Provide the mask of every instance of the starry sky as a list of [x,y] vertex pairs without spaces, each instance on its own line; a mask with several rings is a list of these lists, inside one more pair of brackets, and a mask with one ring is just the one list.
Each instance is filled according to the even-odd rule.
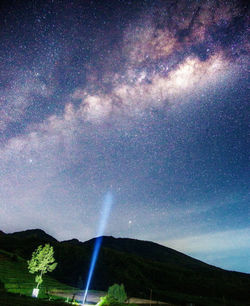
[[249,85],[248,73],[249,63],[249,13],[246,1],[141,0],[75,1],[60,0],[30,1],[1,1],[0,16],[0,227],[5,233],[34,228],[41,228],[59,240],[76,238],[82,241],[95,237],[101,213],[102,201],[108,191],[112,193],[114,202],[104,235],[150,240],[175,249],[211,264],[230,270],[250,272],[249,171],[248,153],[249,143],[248,117]]

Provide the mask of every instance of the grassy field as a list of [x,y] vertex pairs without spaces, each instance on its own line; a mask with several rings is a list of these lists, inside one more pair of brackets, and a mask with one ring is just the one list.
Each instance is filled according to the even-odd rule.
[[[0,282],[4,284],[4,288],[6,292],[13,293],[17,293],[21,295],[31,296],[33,288],[35,287],[35,276],[29,273],[27,267],[27,263],[24,259],[6,251],[0,250]],[[40,287],[39,298],[50,298],[49,292],[53,290],[57,290],[74,292],[74,288],[61,283],[52,278],[48,275],[44,275],[44,281]],[[0,305],[5,305],[3,304],[0,303]]]
[[35,299],[30,297],[17,295],[17,294],[2,292],[0,290],[0,305],[3,306],[63,306],[68,305],[63,301],[58,300],[52,301],[48,301],[41,299]]

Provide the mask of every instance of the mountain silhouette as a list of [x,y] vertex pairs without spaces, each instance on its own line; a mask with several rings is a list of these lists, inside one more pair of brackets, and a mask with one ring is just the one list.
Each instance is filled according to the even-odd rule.
[[[151,291],[153,300],[171,302],[177,305],[186,305],[186,303],[195,303],[195,305],[247,305],[250,300],[250,275],[245,273],[227,271],[200,261],[175,250],[152,242],[126,238],[116,238],[105,235],[102,239],[102,245],[91,283],[91,289],[100,290],[106,290],[115,283],[124,284],[129,296],[148,298]],[[62,282],[74,286],[79,285],[79,279],[86,280],[88,273],[96,237],[85,242],[74,239],[60,242],[40,229],[36,229],[8,234],[1,232],[0,237],[0,249],[14,253],[28,260],[38,245],[49,243],[54,247],[55,258],[58,263],[57,269],[53,271],[52,276]]]

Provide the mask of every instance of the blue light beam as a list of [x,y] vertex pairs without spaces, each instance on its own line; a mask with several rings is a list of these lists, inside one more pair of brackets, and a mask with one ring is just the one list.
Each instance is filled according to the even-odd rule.
[[85,305],[85,303],[87,296],[90,284],[93,274],[95,266],[99,252],[101,245],[102,244],[103,234],[105,230],[108,218],[110,214],[111,207],[113,202],[113,198],[111,193],[109,191],[105,196],[103,203],[99,226],[96,237],[97,237],[95,241],[94,249],[91,261],[87,282],[82,305]]

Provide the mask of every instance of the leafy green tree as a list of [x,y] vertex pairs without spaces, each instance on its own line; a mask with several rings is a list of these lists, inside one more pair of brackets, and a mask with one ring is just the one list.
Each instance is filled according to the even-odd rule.
[[45,246],[40,245],[32,254],[32,259],[27,261],[28,265],[28,269],[30,273],[35,274],[33,273],[38,273],[35,278],[35,282],[37,283],[37,288],[36,286],[37,290],[43,281],[43,275],[47,273],[47,272],[51,272],[56,268],[57,264],[55,261],[54,256],[54,252],[53,247],[48,244],[45,244]]
[[109,287],[108,292],[108,296],[112,298],[113,298],[120,303],[124,303],[127,299],[127,295],[125,291],[124,285],[122,284],[120,285],[116,284],[112,285],[114,286]]
[[117,300],[112,297],[108,295],[105,296],[100,298],[100,300],[97,305],[98,306],[124,306],[123,303],[119,303]]

